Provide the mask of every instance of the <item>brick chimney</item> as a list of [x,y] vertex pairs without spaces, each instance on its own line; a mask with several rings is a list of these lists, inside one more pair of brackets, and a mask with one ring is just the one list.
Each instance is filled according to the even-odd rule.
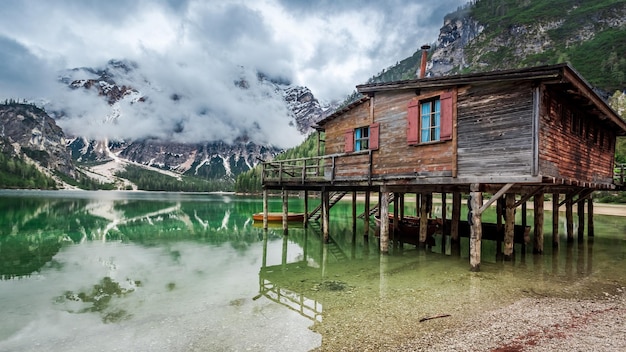
[[428,50],[431,48],[430,45],[425,45],[421,46],[422,53],[421,60],[420,72],[419,79],[424,78],[426,69],[427,59]]

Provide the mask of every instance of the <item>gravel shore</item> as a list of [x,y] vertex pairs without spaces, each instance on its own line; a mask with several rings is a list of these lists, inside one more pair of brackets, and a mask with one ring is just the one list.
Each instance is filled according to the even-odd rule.
[[452,330],[443,328],[402,345],[395,351],[481,351],[504,352],[531,351],[626,351],[626,288],[621,287],[610,293],[605,291],[602,298],[582,300],[561,298],[523,298],[505,307],[472,317],[466,319]]

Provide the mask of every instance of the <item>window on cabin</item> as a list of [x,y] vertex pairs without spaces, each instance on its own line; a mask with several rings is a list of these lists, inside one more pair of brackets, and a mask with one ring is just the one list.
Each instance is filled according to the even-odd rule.
[[433,142],[442,141],[447,141],[452,139],[452,134],[453,116],[454,108],[453,103],[456,92],[455,90],[444,92],[438,97],[422,100],[414,99],[409,102],[407,116],[407,141],[409,145],[416,145]]
[[369,134],[370,136],[369,126],[367,127],[362,127],[355,129],[354,134],[354,151],[358,151],[365,150],[369,149]]
[[345,147],[344,152],[349,153],[367,150],[378,150],[379,144],[379,139],[380,123],[374,123],[370,125],[348,130],[345,133]]
[[441,104],[438,98],[437,99],[421,103],[420,120],[420,128],[421,132],[420,137],[420,142],[425,143],[423,142],[440,141],[440,110]]

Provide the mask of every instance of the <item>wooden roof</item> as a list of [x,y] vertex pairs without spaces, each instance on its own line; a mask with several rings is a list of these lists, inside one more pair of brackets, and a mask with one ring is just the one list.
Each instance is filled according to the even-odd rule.
[[[490,84],[502,82],[529,81],[537,81],[549,85],[554,85],[567,94],[580,101],[603,120],[607,119],[616,129],[616,135],[626,135],[626,122],[595,92],[590,84],[572,67],[568,64],[559,64],[518,69],[436,77],[359,85],[356,87],[358,92],[372,97],[376,92],[399,90],[415,90],[427,88],[442,88],[470,84]],[[317,123],[320,126],[368,100],[367,96],[339,110]]]

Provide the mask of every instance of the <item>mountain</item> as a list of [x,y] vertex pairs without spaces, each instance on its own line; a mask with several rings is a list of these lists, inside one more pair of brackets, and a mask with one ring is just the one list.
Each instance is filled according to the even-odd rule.
[[[617,90],[626,90],[626,59],[622,56],[626,49],[626,2],[622,0],[603,0],[593,1],[571,0],[476,0],[445,16],[440,32],[430,51],[426,76],[438,76],[518,68],[568,62],[594,86],[603,91],[605,97]],[[403,79],[415,79],[420,63],[420,51],[370,78],[371,83]]]
[[36,106],[6,101],[0,108],[0,148],[4,154],[12,155],[21,159],[25,159],[32,164],[38,164],[43,171],[54,171],[62,173],[70,177],[75,177],[75,169],[69,153],[67,153],[65,136],[62,130],[46,112]]
[[[101,162],[122,160],[176,173],[211,179],[234,180],[237,175],[254,167],[261,160],[269,160],[283,150],[269,144],[261,144],[242,134],[229,143],[224,141],[187,143],[161,138],[140,138],[132,140],[120,140],[112,139],[96,140],[81,136],[71,136],[68,143],[73,159],[79,162]],[[102,69],[85,68],[73,69],[63,78],[63,82],[78,93],[85,90],[94,92],[110,105],[110,113],[102,118],[107,123],[115,123],[121,119],[133,118],[133,116],[124,116],[120,104],[141,104],[151,99],[149,93],[144,93],[126,84],[118,84],[117,81],[125,81],[124,75],[131,73],[137,68],[137,64],[123,61],[112,60]],[[332,104],[322,105],[308,88],[290,85],[286,82],[273,81],[259,73],[259,84],[265,85],[283,100],[277,104],[283,104],[291,114],[292,124],[301,134],[305,135],[312,131],[312,126],[335,109]],[[68,79],[79,70],[97,77],[88,79]],[[242,89],[248,89],[251,83],[240,78],[233,84]],[[172,95],[171,100],[176,101],[181,100],[181,95]],[[62,120],[65,113],[61,110],[55,115]]]

